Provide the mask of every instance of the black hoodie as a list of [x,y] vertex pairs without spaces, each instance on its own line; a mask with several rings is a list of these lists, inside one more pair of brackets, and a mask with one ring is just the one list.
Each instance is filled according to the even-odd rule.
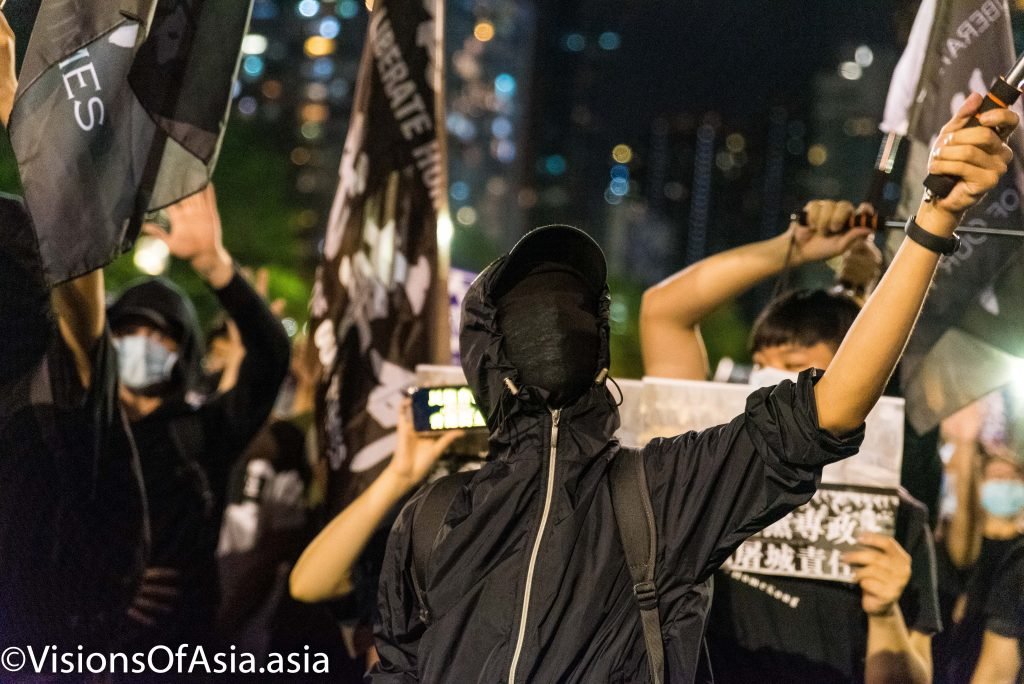
[[[422,493],[411,498],[392,530],[381,576],[377,644],[381,662],[371,674],[373,682],[649,682],[640,618],[613,515],[608,483],[609,466],[622,449],[613,436],[620,423],[615,401],[605,384],[596,382],[581,398],[558,411],[548,410],[542,389],[516,384],[517,372],[505,355],[491,290],[509,261],[503,257],[487,268],[474,283],[465,299],[461,345],[463,366],[491,429],[489,462],[455,495],[427,563],[425,593],[430,610],[429,625],[423,623],[411,578],[411,518]],[[819,372],[807,371],[797,380],[753,392],[744,413],[726,425],[651,442],[643,450],[658,536],[656,577],[665,645],[666,682],[711,681],[703,640],[712,591],[712,574],[743,540],[812,498],[823,465],[855,454],[863,437],[862,429],[841,440],[818,427],[813,387]],[[608,291],[601,300],[602,342],[595,379],[608,364]]]

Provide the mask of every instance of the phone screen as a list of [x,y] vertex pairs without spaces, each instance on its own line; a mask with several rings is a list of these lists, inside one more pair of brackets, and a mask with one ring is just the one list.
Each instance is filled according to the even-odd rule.
[[486,423],[476,404],[472,390],[467,386],[445,386],[443,387],[425,387],[416,389],[412,395],[412,404],[414,427],[417,432],[434,432],[459,429],[465,430],[486,428]]

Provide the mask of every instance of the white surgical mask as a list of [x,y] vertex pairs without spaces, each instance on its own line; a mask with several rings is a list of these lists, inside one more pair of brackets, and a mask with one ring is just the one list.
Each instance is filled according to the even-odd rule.
[[758,387],[767,387],[776,385],[785,380],[789,380],[796,382],[799,374],[797,372],[789,371],[771,367],[756,367],[751,371],[747,384]]
[[146,335],[127,335],[114,340],[118,355],[119,376],[122,384],[133,390],[141,390],[161,384],[170,379],[178,354],[170,351],[161,343]]

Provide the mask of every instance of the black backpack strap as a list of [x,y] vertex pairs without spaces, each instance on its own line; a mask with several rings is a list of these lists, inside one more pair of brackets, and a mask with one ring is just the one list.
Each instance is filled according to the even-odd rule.
[[420,616],[424,624],[429,624],[430,615],[426,600],[426,572],[433,546],[443,524],[444,518],[459,488],[470,479],[472,472],[450,474],[427,485],[427,490],[418,503],[413,513],[412,526],[412,581],[420,606]]
[[615,518],[633,585],[633,592],[639,606],[651,679],[654,684],[661,684],[664,679],[664,649],[655,576],[657,541],[654,516],[647,484],[642,450],[622,449],[612,462],[610,478],[611,494]]

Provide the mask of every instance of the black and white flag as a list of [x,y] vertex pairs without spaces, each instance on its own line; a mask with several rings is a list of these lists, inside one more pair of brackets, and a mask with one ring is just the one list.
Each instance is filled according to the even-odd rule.
[[415,383],[415,366],[448,356],[446,293],[440,287],[437,233],[439,217],[446,216],[446,174],[443,121],[438,112],[443,101],[442,50],[443,4],[438,0],[377,0],[371,13],[340,170],[340,182],[330,215],[324,249],[311,300],[311,328],[323,371],[316,400],[321,450],[330,463],[329,506],[338,511],[374,479],[394,450],[398,409],[406,388]]
[[[907,48],[892,77],[882,129],[910,137],[899,215],[912,216],[920,202],[931,146],[938,132],[971,92],[986,93],[990,84],[1015,62],[1009,11],[1006,0],[922,0]],[[1024,240],[1018,237],[964,233],[961,251],[941,260],[935,282],[901,363],[901,377],[910,424],[921,434],[931,429],[944,417],[1009,381],[1003,369],[1006,355],[963,329],[964,314],[988,301],[987,310],[991,311],[992,287],[998,273],[1009,264],[1020,261]],[[992,229],[1020,230],[1024,225],[1021,203],[1021,160],[1024,153],[1019,131],[1010,138],[1016,161],[997,187],[965,215],[964,224]],[[893,245],[903,239],[902,233],[892,235]],[[1010,326],[1015,322],[1004,318],[1002,322]]]
[[243,37],[248,23],[252,0],[43,0],[34,24],[21,72],[9,129],[22,180],[26,204],[33,221],[46,281],[54,285],[105,265],[133,245],[144,212],[163,207],[204,188],[213,172],[226,120]]

